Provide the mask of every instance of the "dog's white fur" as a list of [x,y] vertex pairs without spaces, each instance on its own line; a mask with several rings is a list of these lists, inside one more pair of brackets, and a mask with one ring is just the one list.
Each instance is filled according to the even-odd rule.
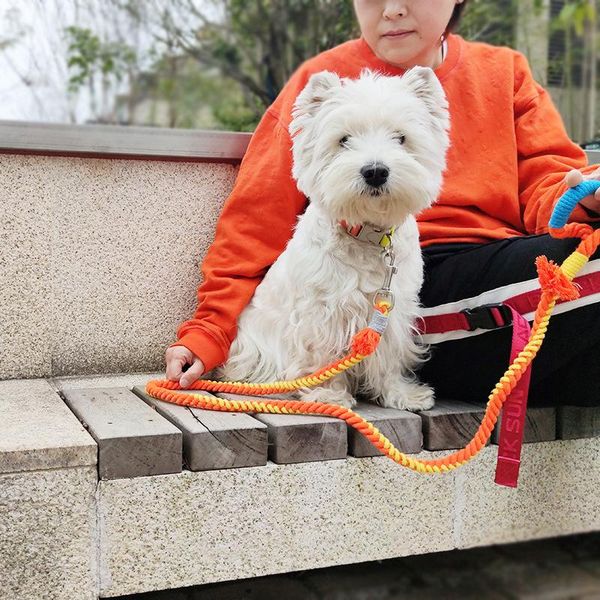
[[[310,198],[310,204],[298,222],[292,240],[267,273],[251,301],[239,318],[237,335],[221,373],[226,380],[248,380],[258,382],[299,377],[319,369],[345,353],[353,335],[367,325],[373,310],[373,294],[383,283],[385,273],[380,247],[351,238],[339,225],[340,219],[354,225],[367,222],[384,227],[397,226],[393,239],[398,271],[391,284],[396,303],[376,353],[322,387],[301,390],[302,399],[352,406],[357,392],[388,407],[422,410],[433,406],[433,390],[417,382],[413,370],[423,358],[424,350],[414,340],[414,322],[418,314],[418,292],[422,283],[423,271],[415,214],[430,205],[439,194],[448,143],[449,116],[444,91],[431,69],[415,67],[401,77],[385,77],[366,71],[357,80],[343,79],[327,71],[313,75],[295,102],[290,130],[293,137],[293,175],[300,191]],[[389,168],[388,182],[378,191],[366,183],[360,168],[375,163]]]

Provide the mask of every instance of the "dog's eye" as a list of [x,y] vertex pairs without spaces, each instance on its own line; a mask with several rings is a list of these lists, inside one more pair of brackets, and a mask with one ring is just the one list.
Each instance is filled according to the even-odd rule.
[[399,134],[395,136],[395,138],[401,146],[402,145],[405,143],[405,135],[401,134]]
[[342,147],[346,147],[347,143],[349,139],[349,136],[343,136],[339,141],[339,145]]

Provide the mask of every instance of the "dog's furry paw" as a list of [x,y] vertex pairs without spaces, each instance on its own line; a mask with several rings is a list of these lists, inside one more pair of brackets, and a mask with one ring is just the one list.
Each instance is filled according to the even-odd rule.
[[357,402],[347,390],[339,389],[333,389],[325,387],[317,387],[300,393],[300,400],[306,402],[320,402],[340,405],[346,408],[352,408]]
[[381,398],[382,407],[395,408],[412,411],[422,411],[432,408],[434,404],[434,391],[428,386],[423,384],[410,382],[399,382],[391,386]]

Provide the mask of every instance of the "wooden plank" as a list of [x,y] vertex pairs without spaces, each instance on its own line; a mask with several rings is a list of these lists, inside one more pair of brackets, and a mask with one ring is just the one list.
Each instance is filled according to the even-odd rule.
[[558,408],[557,413],[557,438],[565,440],[570,439],[600,437],[600,407],[587,407],[563,406]]
[[[367,403],[359,403],[354,410],[380,430],[399,451],[406,453],[417,453],[421,451],[423,441],[421,420],[420,416],[409,411],[383,407]],[[351,456],[360,457],[378,456],[382,453],[354,428],[348,426],[348,452]]]
[[442,450],[463,448],[472,438],[480,424],[485,412],[483,407],[460,401],[438,400],[432,409],[418,413],[422,419],[423,433],[423,447],[428,450]]
[[[181,406],[155,399],[147,394],[144,386],[135,386],[132,391],[136,394],[182,431],[184,460],[189,470],[196,471],[266,465],[267,460],[268,440],[267,426],[248,414],[240,413],[226,413]],[[212,394],[201,392],[207,395]]]
[[97,442],[99,447],[98,460],[99,475],[101,479],[116,479],[181,472],[182,468],[182,435],[180,431],[134,394],[126,388],[67,389],[63,392],[66,403],[77,416]]
[[[556,409],[552,407],[528,407],[527,409],[523,437],[523,443],[530,443],[555,440],[557,435],[556,418]],[[502,412],[493,432],[491,440],[493,444],[498,444],[499,435],[502,418]]]
[[[346,458],[347,454],[347,428],[345,422],[335,418],[319,416],[256,414],[256,418],[268,427],[269,459],[278,464],[286,464]],[[266,398],[221,393],[216,395],[226,399],[245,400],[265,400]]]

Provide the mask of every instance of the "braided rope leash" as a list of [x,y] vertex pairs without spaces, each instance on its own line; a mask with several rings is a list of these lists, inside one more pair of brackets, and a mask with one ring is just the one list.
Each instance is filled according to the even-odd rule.
[[[372,424],[350,409],[334,404],[305,402],[294,400],[226,400],[212,396],[182,392],[178,382],[166,380],[150,380],[146,386],[146,392],[155,398],[179,405],[226,412],[323,415],[341,419],[362,434],[381,452],[397,463],[416,472],[428,474],[448,472],[465,464],[476,456],[486,444],[490,437],[504,403],[530,365],[542,345],[553,309],[558,300],[570,300],[578,297],[578,290],[571,281],[587,262],[600,243],[600,231],[584,224],[566,224],[567,219],[579,200],[595,192],[600,186],[600,181],[587,180],[568,190],[557,203],[549,224],[549,233],[555,238],[580,237],[582,241],[574,252],[559,266],[540,255],[536,261],[542,291],[541,298],[535,313],[531,334],[528,342],[502,376],[489,395],[484,418],[472,439],[464,448],[439,459],[419,460],[402,453]],[[197,380],[190,389],[258,396],[286,392],[319,385],[357,364],[375,352],[386,325],[389,312],[394,306],[388,289],[384,289],[376,297],[374,315],[368,327],[357,333],[352,340],[350,354],[310,375],[295,380],[253,384],[244,382],[221,382],[209,380]]]

